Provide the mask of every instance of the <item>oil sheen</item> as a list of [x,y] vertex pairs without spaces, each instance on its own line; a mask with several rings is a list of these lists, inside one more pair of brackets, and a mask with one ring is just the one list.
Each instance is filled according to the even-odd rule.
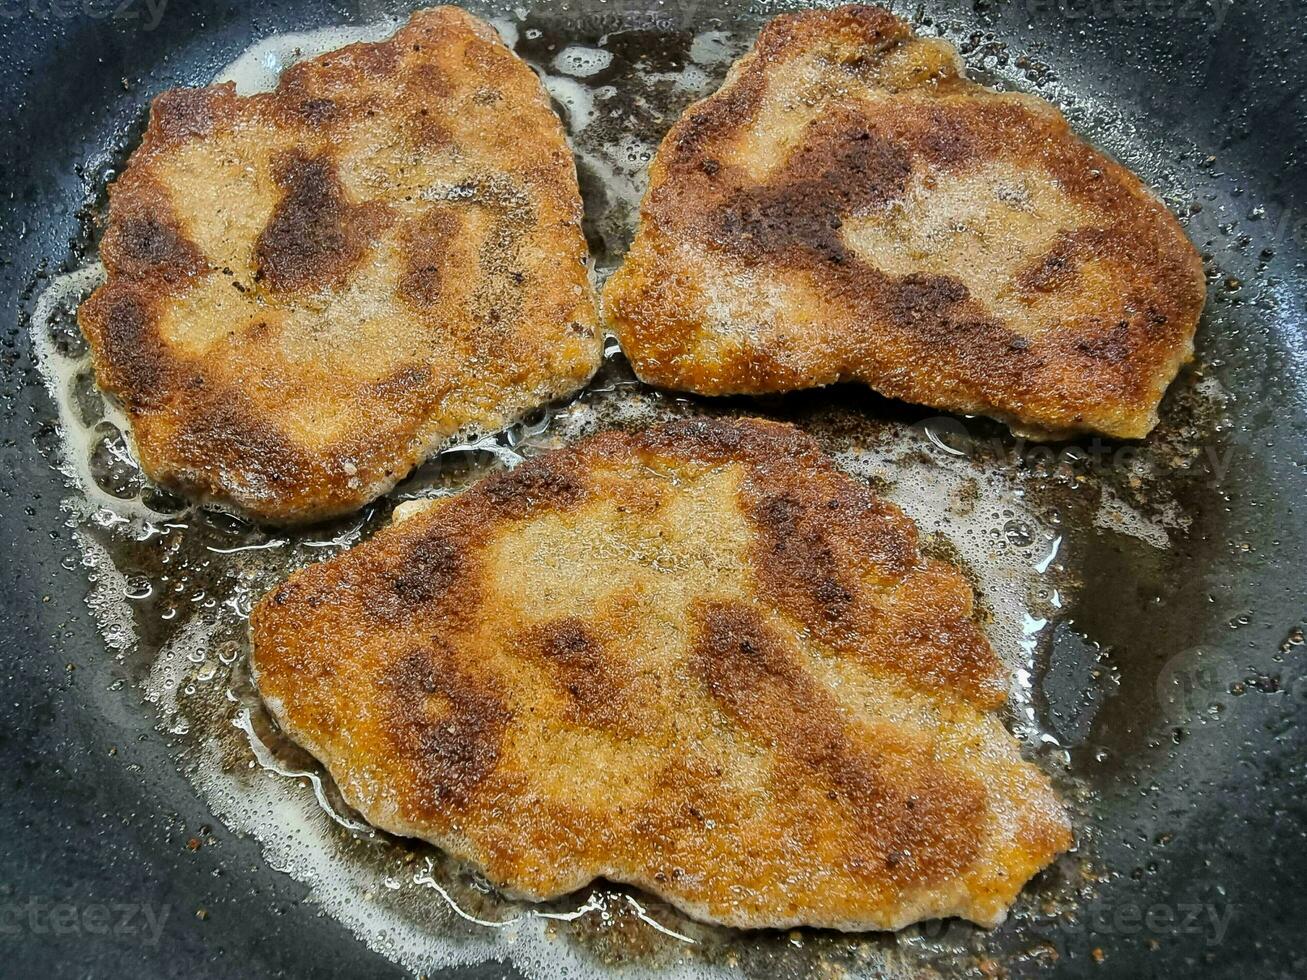
[[[120,660],[179,752],[179,763],[211,807],[233,830],[257,837],[269,864],[310,886],[312,898],[371,947],[420,974],[454,965],[510,960],[527,976],[599,977],[620,964],[687,977],[808,975],[813,969],[883,975],[967,972],[993,951],[992,935],[961,922],[926,923],[895,933],[858,936],[806,930],[742,933],[693,922],[649,895],[605,884],[545,905],[511,901],[433,847],[375,832],[347,808],[320,765],[276,733],[249,680],[247,621],[253,602],[293,570],[338,553],[375,532],[401,501],[456,493],[484,475],[610,426],[636,426],[699,413],[764,415],[795,422],[816,436],[840,466],[901,506],[918,523],[927,549],[962,565],[975,586],[989,636],[1013,674],[1008,723],[1029,754],[1049,771],[1077,814],[1090,804],[1073,764],[1115,679],[1106,654],[1067,617],[1080,585],[1085,550],[1096,535],[1143,554],[1167,548],[1189,519],[1179,499],[1151,489],[1188,465],[1182,435],[1219,417],[1220,388],[1195,372],[1154,438],[1128,461],[1093,464],[1091,447],[1031,447],[991,422],[935,415],[849,388],[756,401],[683,398],[639,386],[612,340],[600,375],[575,399],[548,407],[505,431],[446,448],[387,497],[334,524],[296,531],[265,530],[218,510],[202,510],[148,482],[138,468],[123,412],[100,395],[73,311],[104,275],[92,262],[50,282],[35,304],[32,330],[41,369],[60,416],[60,467],[70,488],[64,507],[90,583],[88,602],[109,654]],[[662,134],[688,103],[712,91],[757,25],[679,24],[659,16],[564,25],[521,9],[493,21],[505,39],[537,70],[566,124],[580,174],[597,280],[609,274],[632,238],[646,166]],[[1029,885],[1004,928],[1002,944],[1012,962],[1040,956],[1039,932],[1093,892],[1093,834],[1081,829],[1076,849]],[[269,88],[286,65],[351,42],[385,37],[399,21],[378,17],[373,23],[271,37],[257,43],[216,76],[248,93]],[[1041,686],[1055,632],[1077,636],[1077,679],[1088,695],[1063,711]],[[1152,169],[1119,118],[1096,127],[1119,142],[1108,147],[1167,190],[1180,178]],[[1032,78],[981,51],[971,60],[992,81],[1032,88]],[[1043,93],[1083,120],[1101,111],[1063,86]]]

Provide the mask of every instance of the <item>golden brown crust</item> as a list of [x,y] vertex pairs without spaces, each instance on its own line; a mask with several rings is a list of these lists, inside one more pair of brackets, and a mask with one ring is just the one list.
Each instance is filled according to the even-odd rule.
[[605,288],[603,310],[642,380],[710,395],[771,392],[856,380],[890,396],[953,410],[990,414],[1027,430],[1057,435],[1090,429],[1121,437],[1141,437],[1153,427],[1162,393],[1190,352],[1206,293],[1201,260],[1172,216],[1126,169],[1077,138],[1054,108],[1032,96],[996,93],[965,79],[956,51],[942,40],[915,38],[905,24],[880,7],[852,6],[780,16],[769,24],[717,93],[690,107],[668,134],[653,162],[640,227],[627,259]]
[[394,833],[425,838],[474,863],[506,890],[537,899],[561,895],[599,876],[641,885],[701,918],[738,926],[896,928],[921,918],[958,914],[989,925],[999,920],[1026,880],[1070,844],[1067,820],[1044,775],[1024,760],[995,713],[1005,700],[1006,674],[974,619],[971,589],[957,569],[920,553],[911,521],[830,464],[810,438],[775,422],[698,420],[600,436],[538,458],[406,517],[347,554],[298,572],[258,603],[252,618],[254,672],[260,691],[285,731],[326,763],[347,798],[373,823]]
[[354,509],[390,487],[445,439],[467,429],[496,429],[530,408],[580,388],[598,366],[600,344],[573,159],[540,82],[487,25],[458,9],[418,11],[390,40],[345,48],[288,68],[275,91],[241,98],[229,84],[164,93],[155,101],[145,138],[111,192],[110,216],[100,251],[109,279],[79,310],[101,385],[127,406],[143,468],[155,480],[280,523],[316,519]]

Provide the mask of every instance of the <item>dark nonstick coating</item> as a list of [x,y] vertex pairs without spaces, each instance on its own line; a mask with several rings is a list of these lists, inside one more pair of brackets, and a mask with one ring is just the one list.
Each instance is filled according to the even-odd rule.
[[[1047,65],[1102,104],[1120,104],[1193,141],[1205,157],[1178,167],[1203,176],[1186,194],[1203,209],[1190,217],[1190,233],[1210,254],[1214,299],[1199,337],[1200,358],[1231,397],[1228,423],[1210,438],[1229,471],[1190,490],[1190,530],[1149,560],[1104,543],[1091,550],[1075,620],[1078,628],[1109,650],[1104,662],[1115,681],[1100,705],[1076,771],[1093,789],[1089,828],[1104,877],[1075,927],[1023,938],[1023,955],[1013,958],[1002,929],[992,937],[996,966],[1017,975],[1288,977],[1306,974],[1307,784],[1307,673],[1303,653],[1307,396],[1304,392],[1307,229],[1307,98],[1307,12],[1298,1],[1203,4],[1194,0],[1026,0],[962,5],[939,21],[956,40],[958,24],[981,25],[968,44],[972,60],[1025,56]],[[124,0],[9,0],[0,4],[0,192],[0,291],[4,299],[4,389],[0,476],[0,679],[0,975],[105,976],[403,975],[307,901],[305,887],[266,866],[254,842],[229,835],[175,768],[168,742],[104,648],[86,609],[87,578],[59,505],[67,487],[52,466],[55,413],[35,368],[25,319],[44,276],[70,262],[86,239],[85,212],[139,133],[147,100],[166,86],[203,82],[258,36],[374,17],[388,9],[381,0],[238,3]],[[747,9],[687,3],[658,7],[651,15],[664,30],[758,16]],[[1046,701],[1073,703],[1086,682],[1058,665],[1077,662],[1055,639],[1041,683]],[[642,16],[648,4],[574,2],[541,15],[562,22]],[[167,912],[157,944],[117,906],[142,903]],[[1163,683],[1181,692],[1180,713],[1156,709]],[[510,966],[487,965],[463,976],[516,975]],[[78,910],[74,918],[50,918],[55,902]],[[1201,665],[1177,655],[1201,648]],[[1101,140],[1090,117],[1077,123]]]

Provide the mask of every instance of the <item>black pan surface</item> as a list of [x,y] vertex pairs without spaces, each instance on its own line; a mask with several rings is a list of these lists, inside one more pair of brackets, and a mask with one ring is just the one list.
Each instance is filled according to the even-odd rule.
[[[927,457],[940,446],[1019,477],[1041,517],[1066,536],[1068,602],[1034,651],[1031,705],[1062,748],[1039,754],[1075,801],[1080,855],[1037,878],[1012,921],[990,934],[947,922],[869,941],[905,970],[964,975],[1292,977],[1304,975],[1307,859],[1307,666],[1303,662],[1307,383],[1307,176],[1307,9],[1292,0],[1232,4],[1230,0],[985,0],[892,5],[960,46],[978,74],[1040,92],[1063,106],[1081,132],[1131,165],[1180,213],[1207,260],[1212,293],[1198,340],[1199,362],[1168,395],[1159,432],[1140,446],[1057,446],[1052,460],[981,420],[951,420],[845,388],[750,404],[684,405],[684,410],[749,411],[796,420],[838,445],[852,425],[917,432]],[[0,189],[0,290],[5,306],[0,533],[0,677],[4,680],[0,752],[0,974],[12,976],[400,976],[407,972],[325,913],[302,882],[269,866],[257,840],[230,832],[178,767],[189,747],[142,698],[147,663],[110,653],[86,603],[97,571],[82,564],[56,416],[32,350],[30,314],[51,277],[86,258],[107,178],[131,152],[151,97],[171,85],[203,83],[258,37],[330,24],[371,21],[400,7],[380,0],[237,3],[129,0],[10,0],[0,4]],[[683,63],[693,35],[709,26],[748,34],[776,5],[575,1],[537,6],[520,25],[522,55],[545,66],[563,44],[608,42],[618,68],[643,56],[671,70]],[[629,215],[583,161],[589,232],[602,272],[619,258],[629,236]],[[1167,526],[1169,545],[1161,548],[1093,522],[1107,492]],[[756,973],[802,972],[810,962],[746,957]],[[451,976],[518,976],[520,967],[509,962],[459,968]],[[786,938],[747,935],[740,948],[765,951]],[[638,971],[654,969],[635,952],[609,953]],[[1137,482],[1132,461],[1142,458],[1154,476]],[[625,377],[615,356],[604,383]]]

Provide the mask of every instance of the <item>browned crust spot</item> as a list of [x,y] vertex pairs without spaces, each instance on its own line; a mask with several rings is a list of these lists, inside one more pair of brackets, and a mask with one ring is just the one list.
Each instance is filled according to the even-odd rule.
[[95,322],[98,347],[104,366],[97,370],[101,385],[118,392],[127,406],[150,407],[160,404],[171,387],[175,364],[162,353],[157,337],[154,309],[155,298],[145,290],[124,282],[112,289],[102,288],[82,305],[79,314],[85,322]]
[[534,512],[549,508],[564,509],[581,501],[585,489],[583,478],[572,461],[561,458],[545,456],[536,458],[520,465],[511,471],[490,477],[482,485],[483,496],[499,518],[523,518]]
[[399,292],[408,302],[420,307],[435,305],[441,297],[449,271],[448,260],[451,245],[460,229],[460,222],[455,214],[446,209],[433,209],[407,232],[407,267]]
[[633,699],[633,678],[617,658],[608,651],[586,622],[572,616],[536,626],[520,636],[517,648],[518,654],[542,665],[568,702],[569,721],[620,736],[638,733],[644,729],[644,705]]
[[102,243],[102,248],[114,254],[117,265],[127,276],[138,277],[157,275],[170,279],[197,274],[204,270],[206,263],[198,247],[185,237],[174,215],[163,209],[125,218],[106,232],[106,241]]
[[316,289],[339,285],[361,260],[376,233],[389,223],[388,209],[377,204],[348,205],[332,158],[326,155],[309,156],[298,150],[286,154],[275,164],[274,177],[283,195],[268,223],[256,241],[257,274],[273,289],[278,291]]
[[[740,604],[712,604],[700,610],[693,664],[717,703],[736,722],[774,748],[786,765],[780,779],[800,784],[815,775],[826,785],[828,801],[846,810],[859,838],[850,850],[850,866],[880,887],[917,885],[961,873],[975,858],[980,848],[980,825],[987,811],[984,791],[977,781],[944,772],[931,761],[920,757],[910,760],[921,784],[915,785],[886,774],[883,759],[858,742],[831,699],[791,657],[755,610]],[[888,755],[896,748],[890,743],[872,741],[875,749]]]
[[782,173],[775,179],[729,192],[713,217],[718,227],[708,231],[714,245],[753,264],[772,260],[841,266],[851,261],[841,234],[843,216],[901,197],[912,171],[911,159],[904,147],[872,130],[860,117],[847,111],[821,117],[813,124],[803,144],[791,154]]
[[414,813],[467,806],[481,783],[494,771],[499,760],[502,740],[511,717],[500,688],[483,675],[462,670],[455,656],[437,645],[406,654],[389,667],[380,679],[387,716],[383,729],[391,738],[395,753],[409,760],[418,788],[406,808]]

